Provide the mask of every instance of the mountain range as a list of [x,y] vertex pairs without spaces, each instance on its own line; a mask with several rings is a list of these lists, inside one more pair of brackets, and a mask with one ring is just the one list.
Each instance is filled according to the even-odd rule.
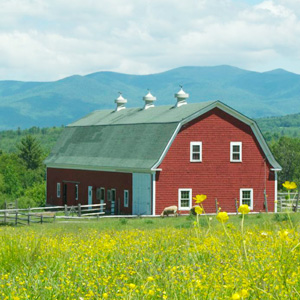
[[38,82],[0,81],[0,130],[23,128],[28,128],[33,126],[44,127],[66,125],[95,110],[102,109],[114,109],[115,105],[114,101],[118,96],[118,91],[122,92],[124,98],[128,100],[127,107],[142,107],[144,103],[142,99],[149,88],[153,95],[157,97],[156,105],[169,105],[175,103],[174,95],[179,89],[179,85],[183,85],[183,89],[190,94],[189,103],[215,100],[219,100],[251,118],[259,118],[269,116],[278,116],[300,112],[300,75],[280,69],[262,73],[245,70],[229,66],[217,66],[215,67],[181,67],[161,73],[148,75],[132,75],[110,72],[98,72],[83,76],[76,75],[52,82]]

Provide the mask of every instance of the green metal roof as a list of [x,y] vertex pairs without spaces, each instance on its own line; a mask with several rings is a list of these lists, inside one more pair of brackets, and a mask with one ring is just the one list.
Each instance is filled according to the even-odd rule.
[[84,166],[87,168],[95,167],[101,169],[150,169],[157,161],[163,152],[177,126],[177,122],[167,124],[136,124],[103,126],[86,126],[66,127],[56,145],[45,162],[48,165],[75,166]]
[[154,107],[144,110],[142,108],[138,108],[124,109],[117,112],[113,110],[102,110],[96,111],[69,125],[70,126],[80,126],[103,125],[110,125],[133,124],[161,123],[171,123],[176,122],[178,123],[184,119],[192,115],[196,112],[200,110],[217,101],[212,101],[208,102],[188,104],[178,107],[170,106],[160,106]]

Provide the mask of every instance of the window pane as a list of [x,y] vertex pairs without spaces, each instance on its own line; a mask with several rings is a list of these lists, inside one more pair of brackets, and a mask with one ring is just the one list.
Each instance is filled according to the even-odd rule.
[[239,160],[240,158],[240,157],[239,153],[233,153],[232,158],[233,156],[233,160]]
[[200,154],[198,153],[193,153],[193,160],[200,160]]
[[189,199],[189,191],[181,191],[181,199]]
[[233,152],[240,152],[240,146],[238,145],[233,145]]
[[251,200],[250,199],[246,200],[248,199],[243,199],[242,202],[242,204],[247,204],[250,208],[251,204]]
[[200,145],[193,145],[193,152],[200,152]]
[[181,200],[181,207],[189,207],[189,200]]
[[251,192],[249,191],[245,191],[241,192],[243,193],[243,199],[251,199]]

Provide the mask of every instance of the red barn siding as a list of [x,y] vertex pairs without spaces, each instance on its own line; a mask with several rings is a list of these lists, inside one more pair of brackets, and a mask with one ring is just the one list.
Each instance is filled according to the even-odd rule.
[[[107,189],[116,189],[116,194],[115,213],[117,213],[118,201],[120,204],[120,213],[125,214],[132,214],[132,174],[128,173],[103,172],[99,171],[92,171],[68,169],[47,168],[47,204],[54,205],[64,205],[63,200],[63,184],[67,185],[67,205],[88,204],[88,186],[93,186],[93,204],[99,203],[100,201],[96,199],[96,189],[101,187],[105,188],[105,197],[106,209],[110,210],[110,204],[107,200]],[[124,207],[124,190],[129,190],[129,208]],[[57,183],[61,183],[61,197],[57,199],[56,188]],[[75,185],[77,182],[79,186],[78,193],[78,200],[75,200]]]
[[[270,165],[264,161],[264,154],[259,145],[250,127],[242,122],[224,112],[216,108],[183,126],[171,146],[160,166],[162,172],[157,172],[156,181],[156,214],[160,214],[164,207],[171,205],[178,205],[178,188],[191,188],[193,197],[197,194],[205,194],[209,197],[203,204],[206,212],[216,212],[215,201],[217,197],[220,206],[224,211],[235,212],[235,197],[239,202],[240,194],[240,188],[253,188],[254,211],[264,211],[264,189],[266,183],[266,190],[269,200],[268,207],[269,211],[274,211],[274,195],[275,191],[274,172],[270,171]],[[202,162],[190,162],[190,141],[202,141]],[[230,141],[242,142],[242,163],[230,162]]]

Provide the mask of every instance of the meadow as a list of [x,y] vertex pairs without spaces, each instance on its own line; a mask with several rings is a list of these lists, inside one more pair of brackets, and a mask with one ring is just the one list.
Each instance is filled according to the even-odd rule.
[[300,213],[292,214],[261,214],[245,215],[244,225],[242,216],[230,216],[227,223],[219,223],[215,216],[198,216],[198,220],[193,216],[173,218],[129,219],[114,219],[102,218],[97,221],[73,221],[23,227],[0,226],[0,299],[7,299],[143,299],[300,299],[300,282],[299,278],[300,266],[300,240],[299,229]]

